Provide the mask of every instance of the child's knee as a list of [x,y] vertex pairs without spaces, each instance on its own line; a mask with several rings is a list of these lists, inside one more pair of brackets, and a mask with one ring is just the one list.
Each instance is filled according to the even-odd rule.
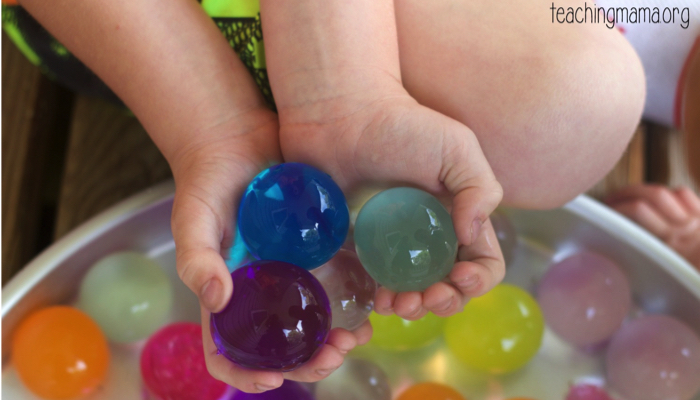
[[640,119],[645,95],[645,79],[641,64],[633,49],[618,32],[583,27],[577,34],[565,36],[551,48],[543,51],[549,60],[533,79],[542,80],[536,84],[544,90],[537,97],[537,113],[528,125],[528,143],[520,142],[529,148],[523,151],[524,161],[534,166],[522,169],[533,173],[529,175],[509,170],[509,162],[494,168],[504,187],[504,203],[526,208],[550,208],[560,206],[591,187],[609,172],[623,153]]

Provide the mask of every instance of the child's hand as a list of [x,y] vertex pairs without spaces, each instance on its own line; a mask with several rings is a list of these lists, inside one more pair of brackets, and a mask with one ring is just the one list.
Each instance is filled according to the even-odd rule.
[[280,161],[277,116],[267,109],[257,109],[243,114],[233,115],[230,119],[210,128],[205,134],[197,136],[216,139],[201,141],[171,158],[171,165],[176,179],[176,193],[172,219],[172,229],[176,244],[178,273],[183,281],[200,299],[205,357],[209,371],[212,376],[246,392],[259,392],[276,388],[282,384],[283,378],[310,382],[320,380],[342,364],[344,354],[359,344],[365,344],[372,335],[371,326],[367,323],[353,333],[338,328],[332,331],[327,343],[313,359],[302,367],[287,374],[249,370],[236,365],[217,353],[209,331],[210,312],[221,310],[227,303],[234,289],[224,258],[234,239],[235,215],[240,197],[248,184],[258,172],[267,167],[271,161]]
[[505,271],[504,260],[488,217],[501,200],[502,190],[495,178],[474,134],[461,123],[420,105],[407,94],[399,84],[387,90],[359,90],[311,102],[301,101],[294,107],[280,108],[280,140],[285,160],[304,162],[315,166],[330,174],[347,193],[367,184],[410,185],[419,187],[448,200],[460,246],[459,259],[447,280],[432,285],[424,292],[394,293],[382,287],[377,291],[375,310],[382,314],[394,313],[406,319],[418,319],[429,311],[441,316],[451,315],[461,310],[469,298],[484,294],[503,279]]
[[700,197],[687,187],[672,190],[664,186],[652,185],[637,185],[625,188],[607,198],[606,203],[611,207],[634,221],[658,237],[685,258],[698,269],[700,269]]

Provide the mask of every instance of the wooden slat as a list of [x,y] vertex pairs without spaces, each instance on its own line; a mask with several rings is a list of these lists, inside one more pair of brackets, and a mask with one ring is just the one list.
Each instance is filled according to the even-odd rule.
[[51,241],[52,205],[56,201],[58,184],[47,185],[45,181],[51,175],[51,171],[60,171],[67,129],[73,97],[71,93],[45,78],[38,69],[29,62],[3,32],[2,37],[2,228],[2,280],[3,284]]
[[591,189],[586,193],[593,197],[601,199],[617,190],[628,185],[640,183],[644,181],[645,175],[645,124],[640,124],[633,136],[626,150],[614,168],[599,182]]
[[[668,128],[658,126],[654,126],[648,133],[648,142],[654,144],[647,150],[647,179],[649,182],[661,184],[672,187],[687,186],[696,191],[700,195],[700,186],[692,179],[689,167],[689,155],[691,152],[687,144],[687,139],[682,132]],[[695,157],[700,156],[700,147],[695,150]]]
[[100,99],[79,95],[74,110],[64,175],[62,184],[54,238],[59,238],[76,226],[101,211],[121,200],[146,188],[171,177],[169,166],[137,120],[122,107],[117,106]]

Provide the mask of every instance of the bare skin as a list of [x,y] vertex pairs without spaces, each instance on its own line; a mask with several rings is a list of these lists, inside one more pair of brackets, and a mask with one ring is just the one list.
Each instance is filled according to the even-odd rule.
[[[473,131],[504,192],[503,204],[514,207],[544,209],[560,206],[591,187],[611,169],[626,147],[641,116],[645,95],[645,79],[641,63],[633,49],[620,33],[601,24],[583,24],[563,25],[551,23],[550,2],[534,3],[527,0],[512,0],[496,4],[492,2],[439,0],[433,1],[409,0],[395,2],[398,28],[403,83],[409,93],[420,103],[465,124]],[[557,6],[583,6],[583,0],[556,1]]]
[[674,189],[658,185],[636,185],[627,187],[613,194],[605,200],[608,205],[637,223],[663,241],[700,270],[700,197],[686,186]]
[[[177,188],[172,220],[180,278],[201,298],[204,338],[209,338],[208,313],[222,309],[233,289],[222,255],[233,241],[236,201],[252,176],[271,161],[304,161],[330,172],[349,193],[365,185],[412,185],[431,191],[450,204],[461,247],[458,261],[448,279],[423,292],[395,293],[380,289],[376,299],[376,311],[415,320],[429,311],[445,316],[458,312],[469,298],[485,293],[503,278],[504,262],[488,217],[504,196],[507,205],[534,208],[556,207],[590,186],[610,168],[621,153],[641,114],[644,86],[639,61],[617,33],[592,27],[551,26],[547,7],[541,11],[523,2],[517,7],[478,2],[362,1],[347,2],[311,0],[277,3],[261,1],[268,70],[280,116],[267,110],[252,80],[219,31],[193,0],[145,0],[137,3],[125,2],[61,0],[22,0],[22,5],[115,91],[135,113],[172,166]],[[244,370],[216,355],[210,339],[203,346],[211,375],[247,392],[260,392],[280,386],[283,378],[307,381],[320,380],[339,366],[348,350],[369,340],[372,328],[367,324],[354,332],[335,330],[319,355],[300,369],[286,374]]]

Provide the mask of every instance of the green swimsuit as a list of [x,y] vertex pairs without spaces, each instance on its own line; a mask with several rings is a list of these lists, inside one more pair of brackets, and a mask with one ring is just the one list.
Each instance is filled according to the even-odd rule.
[[[3,29],[27,58],[55,80],[78,92],[105,97],[118,101],[115,95],[86,67],[42,27],[21,7],[2,5],[2,19]],[[267,75],[261,25],[259,0],[200,0],[201,5],[214,22],[250,72],[269,105],[274,108],[274,103]]]

